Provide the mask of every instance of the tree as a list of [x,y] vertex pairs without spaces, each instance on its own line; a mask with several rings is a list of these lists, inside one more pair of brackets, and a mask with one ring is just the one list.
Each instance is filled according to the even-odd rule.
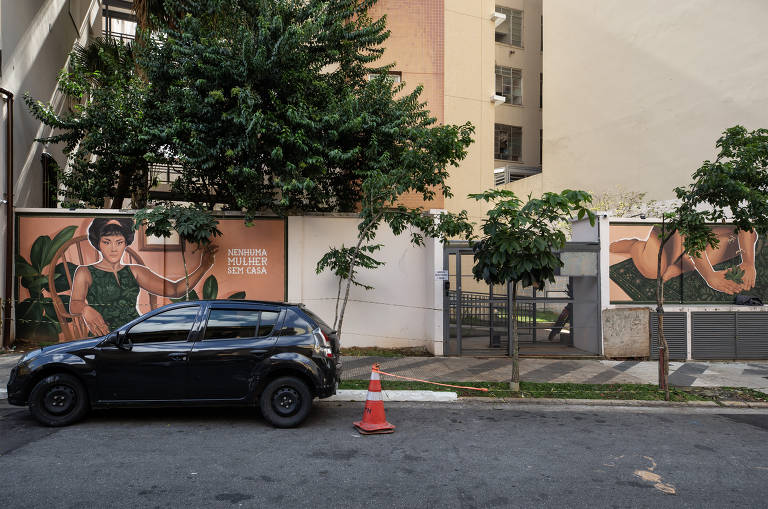
[[[352,169],[352,175],[359,184],[360,202],[359,220],[356,245],[351,248],[349,266],[355,267],[364,243],[373,241],[380,226],[385,223],[396,236],[409,229],[411,244],[422,245],[425,237],[438,238],[445,242],[449,238],[469,237],[473,231],[465,210],[457,214],[443,213],[437,219],[429,215],[420,207],[406,207],[400,200],[406,194],[417,196],[427,203],[439,195],[452,197],[447,181],[449,174],[448,166],[457,166],[467,153],[467,148],[472,142],[473,127],[468,123],[461,126],[437,124],[419,100],[422,87],[417,87],[412,93],[397,97],[403,86],[396,86],[382,73],[355,95],[348,96],[344,103],[345,117],[351,119],[340,132],[357,144],[353,151],[360,155]],[[337,329],[340,337],[352,281],[348,277],[338,313]]]
[[64,188],[64,206],[104,207],[105,198],[111,198],[111,208],[121,208],[125,198],[131,198],[133,208],[146,205],[149,184],[148,165],[149,155],[155,150],[145,131],[145,102],[149,86],[136,72],[132,45],[110,39],[95,39],[83,47],[77,46],[70,56],[70,71],[58,74],[58,89],[73,102],[73,112],[57,113],[52,105],[36,101],[27,94],[24,99],[33,116],[45,125],[54,129],[53,134],[37,139],[42,143],[63,143],[69,165],[58,175]]
[[657,300],[659,351],[659,387],[665,391],[665,397],[669,399],[668,375],[669,371],[669,358],[668,345],[663,331],[664,305],[663,285],[665,268],[663,262],[664,248],[673,238],[681,244],[680,258],[687,257],[695,267],[708,247],[717,248],[719,240],[712,231],[711,223],[733,223],[735,235],[741,232],[756,232],[759,236],[768,233],[768,128],[749,131],[740,125],[725,130],[716,143],[719,152],[715,161],[706,160],[692,175],[692,183],[685,187],[678,187],[674,190],[679,203],[674,210],[663,215],[658,234],[657,281]]
[[584,191],[566,190],[560,193],[545,192],[539,199],[529,198],[525,204],[511,191],[503,189],[494,189],[469,196],[475,199],[494,203],[482,225],[483,238],[472,243],[475,263],[472,270],[475,279],[496,285],[512,284],[512,301],[508,316],[512,332],[511,345],[513,360],[513,370],[510,387],[515,391],[519,391],[519,355],[517,321],[517,285],[543,287],[547,281],[555,282],[555,271],[564,265],[556,252],[565,248],[566,236],[559,225],[575,216],[579,219],[587,217],[593,226],[596,215],[588,208],[592,197]]
[[338,285],[333,326],[335,329],[338,322],[339,316],[339,307],[341,300],[341,293],[343,282],[347,279],[354,285],[367,290],[373,289],[372,286],[360,283],[356,278],[356,269],[359,267],[367,269],[374,269],[385,264],[373,258],[365,253],[373,253],[381,248],[383,244],[378,244],[362,246],[356,251],[352,248],[345,247],[342,243],[341,248],[331,248],[318,262],[316,268],[316,273],[319,274],[327,269],[332,271],[338,278]]
[[176,231],[181,241],[181,250],[186,282],[185,300],[189,300],[190,296],[189,277],[185,252],[187,243],[192,244],[199,249],[209,249],[214,238],[221,235],[217,221],[209,211],[195,205],[185,206],[170,204],[165,205],[161,204],[151,208],[139,210],[135,214],[134,228],[138,230],[144,224],[146,236],[153,236],[170,237],[172,231]]
[[360,199],[359,182],[352,171],[367,157],[359,148],[359,141],[368,137],[364,118],[350,115],[349,100],[369,85],[367,75],[381,70],[370,65],[382,52],[380,45],[388,36],[383,19],[373,20],[366,13],[375,0],[264,1],[260,0],[165,0],[166,23],[156,18],[147,30],[139,31],[140,64],[152,86],[150,97],[152,115],[148,120],[149,130],[166,155],[183,169],[173,188],[180,198],[232,210],[244,210],[250,217],[262,211],[353,211]]

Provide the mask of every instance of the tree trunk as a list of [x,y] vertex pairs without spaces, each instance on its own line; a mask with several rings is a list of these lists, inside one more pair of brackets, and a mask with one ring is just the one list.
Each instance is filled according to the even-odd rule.
[[344,318],[345,311],[349,296],[355,264],[360,247],[363,241],[363,232],[359,233],[358,242],[354,250],[350,263],[350,273],[347,282],[344,297],[338,317],[337,337],[339,338],[339,342],[341,342],[343,318]]
[[337,331],[337,336],[339,339],[339,343],[341,342],[342,332],[342,327],[345,311],[349,296],[352,279],[355,265],[360,248],[364,240],[366,234],[370,227],[378,222],[383,215],[383,212],[381,212],[371,220],[368,227],[358,233],[358,241],[350,261],[350,276],[347,281],[344,298],[342,302],[341,309],[339,313]]
[[139,178],[143,184],[135,189],[132,195],[132,209],[138,209],[145,208],[148,200],[149,182],[149,172],[148,163],[144,161],[138,165]]
[[121,169],[119,172],[118,182],[116,187],[111,206],[112,209],[121,209],[123,202],[128,195],[130,188],[130,175],[127,170]]
[[511,310],[508,314],[511,318],[512,339],[511,339],[513,362],[512,376],[510,384],[510,389],[515,392],[520,392],[519,359],[519,349],[517,319],[517,307],[516,309],[517,294],[516,289],[517,281],[512,281],[512,291]]
[[335,329],[338,322],[339,316],[339,307],[343,280],[340,276],[339,278],[335,308],[335,313],[334,317],[333,328]]
[[189,285],[189,277],[185,253],[186,242],[182,238],[181,243],[182,250],[181,251],[184,269],[186,290],[185,295],[185,300],[189,302],[189,294],[190,290]]
[[663,250],[667,240],[664,225],[662,224],[661,240],[658,254],[657,263],[656,293],[657,299],[657,333],[659,341],[659,361],[658,374],[659,388],[665,391],[665,400],[669,401],[670,397],[668,383],[669,363],[668,344],[665,337],[663,327],[664,310],[663,307],[664,300],[663,289],[663,275],[661,271],[661,265]]

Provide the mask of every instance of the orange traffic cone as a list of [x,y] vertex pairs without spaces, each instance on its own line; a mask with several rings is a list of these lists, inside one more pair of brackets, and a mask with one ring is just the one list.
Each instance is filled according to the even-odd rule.
[[382,434],[394,432],[395,426],[387,422],[386,420],[381,389],[380,377],[378,371],[380,367],[378,363],[373,365],[365,407],[362,421],[352,423],[361,434]]

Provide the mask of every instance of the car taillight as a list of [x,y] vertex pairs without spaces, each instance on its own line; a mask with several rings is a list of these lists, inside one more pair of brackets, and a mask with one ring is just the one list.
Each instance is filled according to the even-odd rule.
[[333,356],[332,348],[332,344],[331,342],[325,333],[321,330],[321,334],[325,342],[326,346],[326,347],[330,350],[326,351],[326,357],[328,358],[332,358]]
[[313,333],[315,340],[315,350],[318,354],[327,358],[333,358],[333,354],[332,345],[329,339],[322,330],[318,328]]

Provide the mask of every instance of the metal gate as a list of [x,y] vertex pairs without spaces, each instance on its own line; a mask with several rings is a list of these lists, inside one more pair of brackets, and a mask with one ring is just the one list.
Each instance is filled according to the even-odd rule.
[[697,359],[768,359],[768,312],[748,312],[691,312],[691,324],[692,358]]
[[[505,356],[510,355],[508,310],[511,302],[510,285],[494,286],[475,280],[471,270],[474,263],[472,250],[467,247],[450,247],[445,250],[444,266],[448,271],[448,281],[444,282],[444,355]],[[556,282],[541,289],[518,288],[517,303],[517,325],[520,345],[573,345],[573,294],[571,278],[557,275]]]
[[[672,360],[681,360],[685,361],[687,358],[687,313],[683,312],[664,312],[664,335],[667,341],[669,352],[669,358]],[[658,317],[657,312],[650,312],[650,329],[651,335],[650,358],[656,360],[659,358]]]

